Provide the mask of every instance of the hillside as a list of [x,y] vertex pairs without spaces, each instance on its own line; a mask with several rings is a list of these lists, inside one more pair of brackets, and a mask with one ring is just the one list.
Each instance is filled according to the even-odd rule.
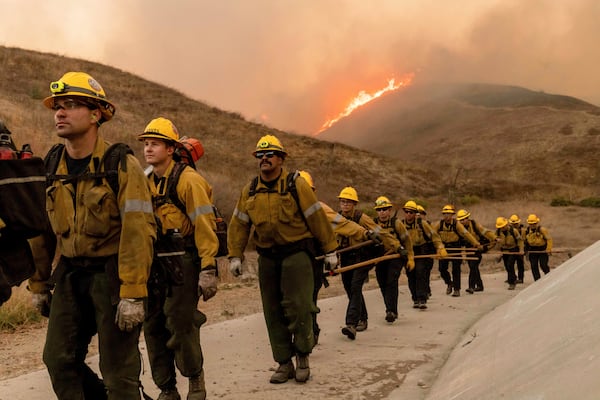
[[251,154],[258,139],[265,134],[275,134],[281,139],[289,154],[286,164],[290,169],[306,169],[314,175],[320,198],[334,205],[335,198],[343,186],[354,185],[358,190],[365,207],[370,206],[376,197],[383,192],[402,198],[418,195],[423,198],[435,195],[435,186],[426,185],[426,174],[417,167],[407,165],[403,162],[346,146],[282,132],[244,120],[239,114],[228,112],[189,98],[174,90],[120,70],[92,62],[55,55],[0,46],[0,72],[3,77],[0,83],[0,117],[12,131],[17,144],[31,143],[36,154],[43,155],[51,145],[57,141],[54,132],[52,112],[43,107],[41,100],[49,94],[49,83],[60,78],[66,71],[86,71],[98,80],[117,107],[116,117],[102,127],[101,132],[110,141],[122,141],[130,144],[139,158],[141,154],[141,145],[135,139],[149,121],[158,116],[167,117],[175,123],[181,133],[202,140],[206,153],[197,166],[213,185],[216,201],[226,214],[230,215],[241,189],[257,172],[257,164]]
[[479,84],[458,84],[454,85],[416,85],[383,97],[362,108],[318,136],[321,139],[344,143],[413,163],[419,163],[424,167],[438,172],[437,176],[445,182],[445,186],[464,194],[474,194],[487,198],[505,199],[517,197],[547,201],[555,196],[575,197],[597,194],[600,184],[600,163],[597,154],[600,144],[600,108],[572,97],[546,94],[517,87]]

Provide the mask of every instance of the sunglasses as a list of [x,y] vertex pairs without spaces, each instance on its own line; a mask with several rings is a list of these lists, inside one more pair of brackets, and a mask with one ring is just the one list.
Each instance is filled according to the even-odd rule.
[[387,207],[385,208],[380,208],[375,211],[379,212],[382,212],[391,210],[391,207]]
[[411,210],[405,210],[403,211],[407,214],[416,214],[416,212]]
[[277,154],[273,151],[270,151],[266,152],[257,152],[255,153],[255,157],[258,159],[263,159],[261,158],[265,157],[269,159],[275,156]]

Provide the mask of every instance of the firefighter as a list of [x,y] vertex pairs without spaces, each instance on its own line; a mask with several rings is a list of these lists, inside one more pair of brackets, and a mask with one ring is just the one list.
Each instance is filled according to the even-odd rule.
[[[466,210],[462,209],[457,212],[457,219],[467,230],[473,237],[477,238],[483,247],[483,251],[477,250],[471,258],[476,258],[476,260],[468,260],[469,271],[468,286],[466,290],[469,294],[485,290],[483,284],[479,268],[482,258],[482,253],[488,250],[490,245],[495,245],[496,236],[492,230],[487,229],[471,218],[471,214]],[[465,241],[463,245],[469,245]]]
[[548,264],[549,258],[552,252],[552,238],[546,228],[539,225],[540,223],[540,218],[534,214],[530,214],[527,219],[528,226],[525,231],[525,251],[527,252],[534,281],[540,279],[539,267],[546,274],[550,273],[550,268]]
[[[339,213],[346,218],[351,220],[368,229],[378,233],[382,239],[383,245],[366,246],[359,249],[345,252],[340,255],[340,262],[341,266],[347,266],[383,255],[385,250],[394,249],[401,254],[404,250],[397,239],[385,231],[368,216],[361,211],[356,209],[358,202],[358,195],[356,189],[352,187],[344,187],[338,196],[340,207]],[[356,337],[356,333],[366,330],[368,326],[368,313],[362,292],[362,288],[372,266],[366,266],[342,272],[342,281],[349,300],[345,318],[346,326],[342,328],[342,333],[353,341]],[[341,249],[357,244],[349,238],[340,237],[338,241]]]
[[[380,236],[376,232],[366,229],[353,221],[347,219],[335,211],[324,202],[320,201],[321,206],[324,210],[335,234],[339,237],[347,237],[359,242],[371,240],[377,243],[381,242]],[[322,259],[313,258],[313,265],[314,286],[313,295],[313,300],[317,309],[313,314],[313,329],[315,340],[315,345],[317,344],[320,332],[320,328],[317,322],[317,315],[320,311],[317,305],[318,294],[324,283],[327,288],[328,284],[324,275],[324,267]],[[316,190],[312,176],[307,171],[301,170],[299,174],[310,186],[316,193]]]
[[[524,276],[525,266],[524,261],[525,255],[517,255],[516,258],[517,274],[517,278],[515,282],[518,284],[522,284],[524,280]],[[512,227],[518,231],[521,237],[525,239],[525,233],[526,229],[522,223],[521,225],[521,220],[518,215],[514,214],[509,217],[509,223]]]
[[[51,264],[55,250],[54,243],[41,240],[31,244],[37,257],[36,272],[29,282],[34,304],[40,310],[50,308],[46,340],[43,355],[56,395],[59,399],[140,399],[139,378],[141,364],[138,341],[144,314],[144,300],[147,296],[147,281],[152,260],[156,229],[148,183],[140,164],[133,155],[124,153],[119,157],[118,190],[114,191],[101,159],[110,146],[99,134],[99,128],[114,117],[115,108],[98,82],[85,72],[69,72],[50,84],[51,95],[43,100],[43,104],[54,111],[54,119],[57,136],[64,140],[64,148],[55,146],[47,155],[48,169],[56,161],[56,171],[48,170],[48,183],[46,207],[53,232],[49,237],[57,239],[60,258],[51,278]],[[88,345],[97,332],[102,380],[85,363]],[[53,287],[53,297],[50,305],[50,292]]]
[[496,243],[499,245],[502,252],[502,258],[507,275],[508,289],[513,290],[515,289],[517,277],[515,271],[515,264],[518,256],[524,254],[524,242],[519,232],[510,225],[505,217],[498,217],[496,220]]
[[203,364],[203,356],[199,336],[200,325],[206,321],[206,316],[196,308],[201,295],[205,302],[215,295],[217,290],[217,270],[215,256],[219,246],[215,231],[215,217],[212,207],[212,189],[208,182],[190,166],[181,161],[177,162],[173,159],[178,146],[179,134],[174,124],[166,118],[160,117],[150,121],[138,139],[144,142],[144,158],[153,170],[148,176],[152,194],[155,217],[158,225],[158,236],[149,284],[148,310],[143,327],[154,382],[161,390],[158,400],[179,400],[181,395],[177,392],[175,366],[183,376],[189,379],[188,400],[202,400],[206,398]]
[[397,239],[404,250],[401,258],[382,261],[376,265],[375,269],[377,281],[381,291],[386,309],[385,319],[388,323],[392,323],[398,318],[398,283],[402,268],[406,267],[407,276],[413,273],[415,266],[413,247],[412,241],[402,221],[394,215],[392,215],[393,205],[389,199],[385,196],[381,196],[376,199],[374,208],[377,212],[377,216],[374,220],[379,226]]
[[[483,248],[475,237],[470,233],[466,229],[462,224],[457,224],[455,217],[455,210],[454,206],[448,204],[443,207],[442,212],[443,218],[440,222],[436,223],[433,227],[439,234],[446,249],[456,249],[461,247],[464,242],[468,243],[472,246],[482,250]],[[445,260],[443,258],[439,260],[438,268],[443,279],[447,286],[446,294],[452,294],[453,297],[459,297],[461,286],[461,269],[462,259]],[[452,264],[452,275],[447,271],[450,263]]]
[[[334,234],[323,209],[311,187],[304,179],[297,178],[283,166],[287,153],[278,138],[272,135],[265,135],[258,140],[253,156],[258,160],[259,175],[242,190],[231,219],[228,236],[230,270],[235,277],[241,274],[243,253],[250,237],[251,228],[254,227],[253,239],[258,253],[258,275],[264,314],[273,356],[279,366],[270,379],[271,384],[283,383],[292,378],[299,382],[306,382],[310,375],[309,356],[314,346],[312,315],[316,311],[312,296],[314,283],[312,263],[315,253],[315,237],[325,257],[325,269],[333,269],[337,265],[336,242]],[[291,361],[295,355],[296,367]]]
[[[413,247],[413,252],[415,256],[431,256],[436,255],[440,257],[447,257],[447,253],[439,235],[431,226],[429,222],[420,215],[424,215],[424,209],[419,211],[419,207],[414,200],[409,200],[403,205],[404,217],[403,222],[410,236]],[[423,310],[427,308],[427,301],[431,294],[430,287],[430,272],[434,264],[433,257],[415,258],[415,268],[411,271],[407,272],[408,282],[414,308]]]

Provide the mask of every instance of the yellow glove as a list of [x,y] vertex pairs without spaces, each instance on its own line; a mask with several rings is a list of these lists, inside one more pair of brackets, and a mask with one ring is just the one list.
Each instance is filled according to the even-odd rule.
[[448,254],[446,249],[442,247],[437,250],[437,255],[442,258],[444,258],[448,257]]
[[408,271],[412,271],[415,267],[415,262],[413,258],[411,256],[407,262],[407,263],[406,267]]

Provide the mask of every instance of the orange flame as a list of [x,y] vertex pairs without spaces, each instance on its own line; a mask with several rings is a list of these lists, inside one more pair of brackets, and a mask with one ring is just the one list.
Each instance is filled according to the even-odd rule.
[[388,92],[396,90],[404,86],[410,85],[414,77],[414,73],[406,75],[403,79],[396,83],[395,77],[388,80],[388,85],[372,94],[366,93],[364,90],[359,92],[355,97],[337,117],[327,120],[315,135],[317,135],[332,126],[340,120],[348,116],[358,108],[366,104]]

